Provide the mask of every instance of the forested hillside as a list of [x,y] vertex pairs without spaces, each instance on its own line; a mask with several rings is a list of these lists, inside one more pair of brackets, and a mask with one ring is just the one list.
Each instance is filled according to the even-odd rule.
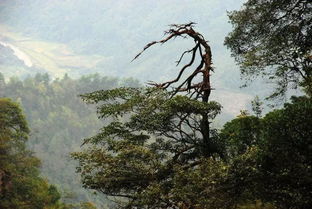
[[50,209],[70,209],[69,205],[65,205],[60,200],[61,196],[57,189],[54,185],[50,185],[44,178],[40,177],[40,173],[39,169],[40,164],[40,160],[33,155],[31,151],[26,148],[26,143],[29,136],[29,129],[23,113],[18,105],[7,98],[0,98],[0,181],[0,208],[5,209],[17,208],[30,209],[39,209],[43,208]]
[[[191,47],[189,43],[180,40],[168,43],[166,52],[153,54],[153,56],[148,56],[152,51],[147,53],[144,59],[131,62],[134,56],[145,43],[151,39],[159,39],[163,36],[159,32],[173,23],[183,23],[192,21],[197,23],[196,27],[209,41],[213,49],[213,56],[216,73],[212,76],[214,88],[219,91],[212,95],[217,101],[222,101],[223,112],[229,114],[228,119],[238,114],[240,110],[246,108],[254,93],[262,97],[268,96],[268,90],[261,88],[259,82],[254,82],[252,88],[246,89],[238,89],[241,85],[239,73],[235,64],[229,53],[223,45],[223,39],[232,26],[228,22],[226,11],[238,9],[242,1],[235,1],[229,0],[223,1],[211,0],[207,1],[201,0],[190,3],[185,0],[173,0],[169,1],[163,0],[151,2],[136,0],[132,0],[125,2],[118,2],[111,0],[72,0],[62,1],[28,0],[21,1],[15,0],[3,0],[0,4],[0,41],[14,46],[27,55],[33,66],[27,66],[20,60],[15,64],[6,65],[7,61],[0,59],[0,70],[7,78],[16,75],[24,78],[28,74],[47,73],[53,78],[61,77],[66,73],[73,78],[78,78],[82,75],[87,75],[91,73],[98,73],[103,76],[132,77],[139,79],[142,83],[153,80],[164,80],[175,75],[176,68],[174,64],[178,59],[177,54],[185,48]],[[236,100],[238,104],[234,105],[229,100]]]
[[[170,24],[187,22],[191,20],[198,23],[198,26],[211,42],[215,52],[215,61],[226,82],[220,81],[226,88],[237,84],[232,81],[234,75],[239,80],[239,75],[233,68],[233,62],[222,45],[224,36],[230,29],[225,11],[239,8],[240,1],[225,0],[222,4],[215,0],[208,2],[201,0],[189,5],[187,0],[181,0],[146,2],[139,0],[132,0],[125,2],[117,2],[113,0],[91,0],[87,1],[81,0],[54,1],[38,0],[2,0],[0,4],[0,21],[1,39],[18,47],[32,58],[34,65],[44,62],[45,68],[51,75],[60,73],[60,68],[70,74],[78,75],[77,71],[81,74],[93,73],[97,72],[102,74],[117,76],[121,73],[127,76],[134,76],[144,81],[151,80],[156,77],[166,79],[166,75],[175,75],[167,65],[176,61],[175,51],[179,50],[179,45],[187,47],[185,42],[171,43],[167,54],[158,54],[136,63],[130,63],[139,46],[143,46],[150,38],[156,39],[162,36],[157,34]],[[88,66],[84,65],[86,59],[81,59],[74,63],[68,60],[78,55],[84,55],[88,62]],[[157,74],[156,63],[164,69],[163,75]],[[91,55],[98,55],[102,58],[96,63],[98,59]],[[52,63],[59,66],[53,70]]]
[[30,138],[28,142],[28,146],[42,162],[41,170],[43,175],[59,187],[63,194],[63,200],[67,202],[74,203],[78,201],[98,201],[95,199],[101,199],[101,205],[105,204],[105,199],[103,196],[97,197],[90,192],[85,191],[80,183],[78,175],[75,174],[75,169],[76,163],[68,157],[71,152],[80,150],[81,139],[91,136],[96,133],[103,123],[97,119],[96,113],[92,105],[86,105],[79,97],[80,94],[90,92],[101,89],[109,89],[121,86],[138,86],[138,81],[131,79],[120,79],[95,75],[84,76],[77,80],[72,79],[68,76],[52,81],[47,74],[38,74],[33,77],[29,77],[23,80],[16,77],[10,78],[8,82],[4,82],[4,76],[0,74],[0,97],[8,97],[19,103],[25,112],[26,118],[29,122],[30,130]]

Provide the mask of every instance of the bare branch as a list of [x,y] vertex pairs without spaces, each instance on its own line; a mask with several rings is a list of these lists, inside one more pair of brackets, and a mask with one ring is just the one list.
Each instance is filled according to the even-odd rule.
[[[170,40],[179,37],[186,38],[190,37],[194,40],[195,44],[194,48],[184,51],[177,62],[177,67],[187,53],[192,53],[190,61],[180,69],[178,75],[175,79],[162,83],[157,83],[153,82],[148,84],[156,87],[166,89],[175,83],[179,82],[185,70],[193,66],[197,51],[199,51],[200,63],[187,78],[180,83],[179,86],[174,88],[172,92],[172,97],[179,92],[188,91],[190,94],[192,96],[196,94],[196,98],[202,97],[204,102],[208,101],[211,89],[210,80],[210,71],[212,71],[211,52],[210,47],[207,42],[202,35],[194,30],[193,27],[195,23],[191,22],[187,24],[171,24],[169,30],[165,31],[165,35],[167,35],[165,38],[159,41],[154,41],[147,44],[140,53],[135,56],[133,60],[137,59],[143,52],[152,46],[156,44],[161,44],[165,43]],[[196,84],[191,83],[198,74],[203,74],[203,81]]]
[[193,51],[194,51],[197,46],[197,44],[194,48],[183,52],[178,61],[175,62],[177,63],[176,66],[178,66],[179,65],[183,58],[185,54],[189,53]]

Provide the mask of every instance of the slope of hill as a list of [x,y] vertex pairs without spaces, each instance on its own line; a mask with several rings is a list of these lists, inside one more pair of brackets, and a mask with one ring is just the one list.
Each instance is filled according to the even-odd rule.
[[16,78],[11,78],[8,82],[4,82],[3,76],[0,72],[0,97],[8,97],[19,103],[25,112],[26,118],[29,122],[30,130],[30,137],[28,142],[28,146],[35,155],[42,160],[41,172],[43,176],[60,188],[63,193],[62,198],[67,203],[78,203],[82,201],[91,201],[96,203],[103,208],[109,202],[101,195],[94,195],[92,191],[85,190],[81,185],[79,175],[75,173],[76,162],[70,158],[70,153],[74,151],[80,150],[83,139],[96,133],[103,124],[97,117],[94,106],[85,104],[78,96],[79,94],[93,91],[103,89],[115,88],[120,85],[131,85],[139,83],[133,80],[119,80],[115,78],[106,77],[102,77],[96,74],[82,77],[76,80],[66,76],[61,79],[55,79],[52,82],[47,74],[37,74],[33,77],[29,77],[23,80]]
[[81,74],[92,73],[92,69],[96,67],[99,62],[103,62],[107,59],[103,56],[97,55],[80,55],[74,52],[65,44],[45,41],[39,40],[16,33],[10,31],[7,26],[0,25],[0,30],[1,34],[0,39],[0,44],[2,51],[0,66],[1,72],[8,76],[19,76],[23,77],[28,74],[34,74],[38,72],[45,73],[49,73],[53,78],[62,77],[65,73],[72,74],[77,76]]
[[[68,71],[68,63],[60,64],[55,63],[67,61],[76,65],[76,71],[84,71],[80,68],[91,68],[102,73],[138,77],[143,80],[164,79],[175,74],[172,67],[180,52],[189,46],[190,42],[177,40],[163,49],[155,49],[145,55],[142,59],[130,64],[130,62],[136,53],[148,42],[162,37],[162,31],[167,29],[167,25],[174,23],[182,23],[193,21],[198,23],[198,30],[203,33],[212,46],[215,66],[218,70],[217,75],[226,73],[223,77],[239,79],[238,74],[235,70],[233,62],[228,53],[223,46],[223,39],[231,27],[227,22],[226,10],[231,10],[238,7],[240,2],[228,0],[222,2],[213,0],[190,2],[185,0],[163,1],[146,1],[134,0],[123,2],[108,0],[92,0],[88,1],[78,0],[57,1],[31,0],[20,1],[14,0],[4,0],[0,5],[0,28],[10,27],[11,31],[23,35],[19,38],[13,38],[4,33],[7,38],[11,38],[33,58],[40,61],[42,67],[51,66],[50,74],[58,74],[63,70]],[[83,55],[91,55],[87,60],[81,59]],[[157,74],[160,68],[164,77]],[[105,61],[101,60],[99,56],[104,57]],[[66,57],[60,60],[59,56]],[[51,65],[51,59],[55,62]]]
[[[104,75],[122,77],[135,77],[143,82],[152,81],[160,82],[175,77],[177,69],[175,63],[181,53],[192,44],[190,40],[175,40],[162,47],[158,46],[148,51],[138,60],[131,62],[134,55],[142,49],[145,44],[153,40],[161,39],[163,30],[167,29],[170,23],[183,23],[191,21],[197,22],[197,30],[204,35],[212,47],[215,72],[212,77],[213,86],[215,90],[213,96],[223,102],[224,111],[232,115],[238,115],[240,109],[244,109],[252,97],[251,92],[260,95],[265,95],[267,91],[257,86],[251,90],[239,90],[241,83],[238,69],[230,55],[223,45],[223,39],[230,30],[226,12],[238,8],[243,1],[238,2],[233,0],[219,1],[213,0],[205,1],[201,0],[192,2],[185,0],[161,1],[150,1],[132,0],[128,1],[98,0],[69,0],[63,1],[29,0],[22,1],[12,0],[3,0],[0,4],[0,26],[1,34],[0,41],[13,45],[26,54],[33,64],[31,68],[19,65],[4,65],[0,61],[0,71],[8,77],[15,75],[25,77],[28,73],[47,72],[52,78],[61,77],[66,73],[76,78],[84,74],[97,73]],[[232,99],[237,99],[239,105],[232,106]]]

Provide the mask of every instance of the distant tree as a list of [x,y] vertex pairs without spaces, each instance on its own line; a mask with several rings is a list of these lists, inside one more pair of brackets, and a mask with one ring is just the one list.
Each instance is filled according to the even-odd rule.
[[32,209],[41,209],[45,208],[58,209],[63,209],[67,208],[65,205],[59,202],[60,194],[54,186],[50,185],[43,179],[39,175],[38,167],[40,163],[39,159],[33,156],[31,152],[26,149],[26,142],[28,138],[29,130],[25,119],[18,105],[8,99],[0,98],[0,208],[7,209],[15,208]]
[[301,86],[311,94],[312,84],[312,2],[309,0],[283,0],[279,1],[271,0],[248,0],[243,6],[241,10],[230,12],[229,15],[230,21],[234,27],[232,32],[225,38],[225,45],[231,49],[233,55],[240,66],[242,75],[247,78],[253,78],[261,75],[268,79],[273,79],[276,83],[276,88],[273,97],[284,95],[288,87],[295,88]]
[[[78,176],[75,172],[75,165],[73,160],[69,160],[69,153],[80,149],[81,139],[93,135],[101,127],[102,123],[97,117],[93,106],[88,106],[79,98],[79,94],[90,92],[104,88],[105,89],[115,88],[125,84],[122,80],[112,77],[101,76],[97,74],[86,75],[78,79],[73,79],[69,77],[51,80],[47,74],[36,74],[38,75],[26,77],[25,79],[11,78],[0,87],[0,94],[10,97],[13,101],[18,102],[23,109],[28,122],[31,133],[27,142],[28,149],[33,151],[35,156],[39,158],[43,162],[40,167],[41,175],[47,178],[51,183],[56,184],[63,194],[66,191],[74,193],[72,196],[62,197],[62,201],[68,203],[77,204],[81,202],[87,201],[96,203],[100,207],[104,207],[102,205],[111,203],[102,195],[93,195],[93,191],[88,191],[82,188]],[[140,83],[136,81],[137,85]]]

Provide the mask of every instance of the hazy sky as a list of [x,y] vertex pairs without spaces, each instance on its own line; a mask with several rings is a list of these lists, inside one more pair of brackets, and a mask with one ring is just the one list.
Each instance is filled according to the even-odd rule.
[[[69,56],[81,55],[88,57],[88,61],[92,60],[92,56],[104,58],[96,66],[89,69],[72,69],[69,73],[91,73],[98,72],[102,74],[123,77],[135,77],[144,82],[151,80],[158,82],[174,78],[178,69],[174,68],[175,62],[183,51],[191,47],[193,43],[191,40],[175,40],[165,45],[152,48],[145,53],[138,60],[131,62],[132,58],[150,41],[162,39],[164,30],[168,29],[168,25],[174,23],[186,23],[192,21],[197,23],[196,29],[205,36],[212,48],[215,73],[212,77],[213,85],[216,90],[214,94],[220,100],[225,100],[240,98],[239,105],[235,108],[235,112],[242,108],[251,95],[241,94],[239,70],[229,52],[223,44],[224,38],[231,30],[231,26],[228,22],[227,11],[232,11],[241,7],[244,1],[238,0],[118,0],[0,0],[0,27],[8,26],[12,31],[35,40],[45,41],[51,43],[60,43],[67,47],[66,49],[75,52]],[[48,53],[55,53],[59,56],[63,56],[58,48]]]
[[[170,60],[178,56],[178,50],[182,51],[193,42],[187,41],[176,41],[164,49],[151,50],[144,59],[129,65],[131,58],[148,42],[162,38],[163,31],[167,29],[169,24],[176,23],[186,23],[192,21],[197,23],[196,29],[204,35],[212,47],[215,66],[222,72],[227,68],[233,68],[233,63],[228,51],[223,45],[224,38],[231,29],[226,12],[241,8],[242,0],[118,0],[4,0],[0,0],[0,23],[9,26],[15,31],[34,38],[46,41],[65,43],[78,53],[97,54],[107,57],[106,62],[99,67],[108,66],[110,70],[102,69],[109,74],[116,75],[120,73],[121,68],[129,68],[131,73],[125,72],[126,76],[130,74],[143,79],[141,80],[155,78],[141,72],[143,71],[150,60],[149,67],[153,69],[153,62],[160,62],[153,58],[159,58],[162,62],[159,67],[170,68]],[[137,65],[144,61],[144,66]]]

